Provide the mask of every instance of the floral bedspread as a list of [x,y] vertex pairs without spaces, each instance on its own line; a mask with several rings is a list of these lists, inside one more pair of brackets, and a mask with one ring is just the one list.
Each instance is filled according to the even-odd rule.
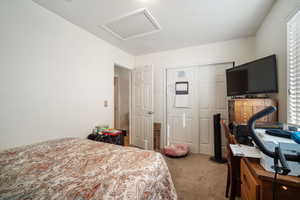
[[91,141],[86,139],[70,138],[65,138],[11,149],[0,152],[0,199],[33,199],[37,200],[50,199],[72,199],[76,200],[97,199],[119,200],[123,199],[138,200],[143,199],[160,200],[177,199],[176,192],[167,166],[162,156],[158,153],[150,151],[146,151],[135,148],[118,146],[104,143]]

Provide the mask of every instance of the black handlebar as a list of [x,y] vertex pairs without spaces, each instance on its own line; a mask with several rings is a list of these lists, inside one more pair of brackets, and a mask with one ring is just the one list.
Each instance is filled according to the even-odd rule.
[[[281,150],[280,146],[276,146],[278,147],[275,147],[275,154],[279,156],[278,157],[277,159],[279,159],[281,163],[281,166],[283,167],[280,168],[282,171],[281,175],[282,173],[282,175],[286,175],[291,171],[285,158],[284,155]],[[277,165],[273,166],[276,167],[276,166]],[[275,162],[277,162],[276,160]]]
[[276,112],[276,108],[272,106],[271,106],[253,115],[248,121],[248,126],[250,131],[250,135],[255,143],[263,153],[273,158],[275,157],[275,152],[270,151],[268,150],[257,136],[255,133],[255,124],[256,120],[257,120],[274,112],[275,110]]
[[288,174],[290,170],[289,169],[286,160],[300,162],[300,155],[288,154],[283,154],[279,146],[275,148],[275,150],[274,152],[267,149],[260,139],[257,136],[255,132],[255,121],[270,114],[276,111],[276,107],[272,106],[270,106],[259,112],[255,114],[250,118],[248,122],[248,126],[250,131],[250,135],[255,143],[262,152],[268,156],[274,158],[274,159],[278,159],[280,160],[283,172],[283,174]]

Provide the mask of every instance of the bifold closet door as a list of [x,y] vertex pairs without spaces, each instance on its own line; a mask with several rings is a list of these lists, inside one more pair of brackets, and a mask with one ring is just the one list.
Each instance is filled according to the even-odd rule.
[[[167,141],[171,144],[188,144],[190,147],[192,152],[213,155],[213,115],[217,113],[221,113],[221,118],[227,120],[228,116],[226,90],[226,69],[232,67],[232,64],[216,64],[218,65],[196,66],[198,67],[167,69]],[[184,82],[188,82],[188,95],[184,97],[180,94],[176,94],[177,89],[182,89],[185,87]],[[225,141],[223,132],[222,134],[222,141]],[[179,83],[180,87],[176,88],[176,83]]]
[[190,68],[184,68],[168,69],[167,72],[167,139],[168,143],[173,144],[188,144],[190,148],[193,153],[199,153],[199,141],[198,110],[198,101],[197,78],[197,67]]
[[[213,150],[213,115],[221,112],[221,118],[227,120],[228,116],[227,106],[226,83],[226,69],[232,67],[232,64],[219,64],[217,65],[213,65],[203,66],[199,67],[198,75],[199,92],[200,96],[199,101],[199,123],[200,145],[200,153],[206,154],[213,155],[214,151]],[[222,141],[224,141],[224,135],[222,132]]]

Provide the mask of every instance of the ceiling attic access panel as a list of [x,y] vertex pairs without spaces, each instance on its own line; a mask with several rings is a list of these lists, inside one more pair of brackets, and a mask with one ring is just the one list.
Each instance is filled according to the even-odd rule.
[[161,27],[156,20],[151,14],[148,9],[144,8],[137,10],[122,16],[109,21],[103,25],[104,29],[109,32],[116,37],[122,40],[127,40],[133,38],[140,37],[152,34],[157,32],[161,30]]

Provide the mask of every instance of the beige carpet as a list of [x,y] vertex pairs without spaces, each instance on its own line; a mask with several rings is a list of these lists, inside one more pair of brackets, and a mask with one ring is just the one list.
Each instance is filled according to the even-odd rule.
[[176,159],[169,158],[165,158],[173,179],[179,200],[225,200],[225,192],[227,172],[227,164],[217,164],[209,160],[209,156],[196,154],[192,154],[184,158]]

